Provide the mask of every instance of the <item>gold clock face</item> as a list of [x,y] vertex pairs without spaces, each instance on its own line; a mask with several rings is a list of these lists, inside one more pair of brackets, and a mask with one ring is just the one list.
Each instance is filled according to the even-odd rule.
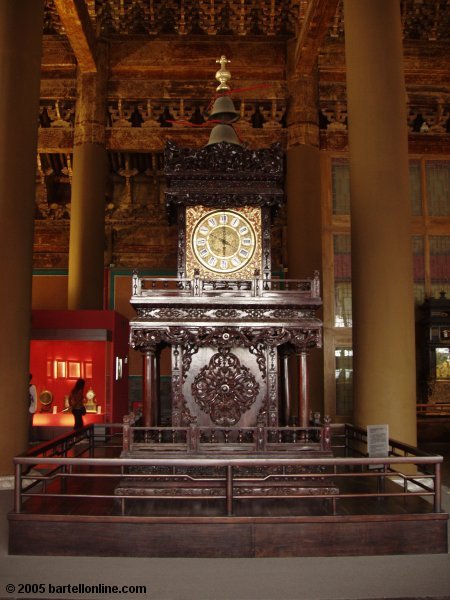
[[230,210],[215,210],[207,213],[201,218],[193,229],[192,238],[192,250],[199,263],[207,269],[216,273],[233,273],[242,269],[251,261],[255,252],[256,242],[255,230],[250,222],[242,213]]

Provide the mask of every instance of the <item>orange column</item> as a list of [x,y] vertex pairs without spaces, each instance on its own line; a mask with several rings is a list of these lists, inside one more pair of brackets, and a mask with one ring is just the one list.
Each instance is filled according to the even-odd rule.
[[27,449],[28,393],[33,235],[35,204],[36,158],[37,146],[37,123],[39,107],[40,75],[43,19],[43,2],[30,0],[19,2],[15,0],[3,0],[0,4],[0,154],[0,257],[2,278],[0,300],[0,328],[2,339],[0,346],[0,422],[2,428],[0,438],[0,476],[13,474],[12,457]]
[[79,73],[77,83],[77,95],[75,134],[73,156],[73,171],[71,208],[68,283],[68,308],[73,310],[78,309],[103,309],[104,250],[105,246],[104,217],[107,176],[107,157],[105,143],[106,93],[106,78],[107,70],[100,59],[98,73]]
[[[288,220],[287,235],[288,277],[293,279],[312,277],[315,270],[322,274],[322,231],[321,208],[321,182],[318,113],[318,93],[317,66],[311,73],[306,75],[293,74],[288,81],[289,96],[287,165],[286,176],[287,211]],[[298,365],[293,363],[295,355],[290,358],[291,366],[290,372],[292,384],[298,389],[308,392],[312,410],[323,412],[323,352],[319,349],[313,349],[307,356],[308,391],[298,380]],[[304,410],[299,406],[300,413]]]
[[400,3],[393,0],[344,0],[350,161],[353,325],[355,422],[360,425],[388,423],[391,437],[412,444],[416,442],[414,319],[412,255],[409,196],[406,95],[404,79]]

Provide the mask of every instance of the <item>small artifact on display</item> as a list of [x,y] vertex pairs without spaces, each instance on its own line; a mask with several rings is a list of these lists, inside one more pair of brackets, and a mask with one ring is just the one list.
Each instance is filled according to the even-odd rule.
[[44,390],[40,393],[39,397],[39,401],[41,405],[40,412],[51,412],[51,406],[53,399],[53,393],[48,390]]
[[86,400],[85,405],[86,411],[89,413],[97,413],[97,408],[96,395],[92,388],[93,387],[90,387],[85,396]]

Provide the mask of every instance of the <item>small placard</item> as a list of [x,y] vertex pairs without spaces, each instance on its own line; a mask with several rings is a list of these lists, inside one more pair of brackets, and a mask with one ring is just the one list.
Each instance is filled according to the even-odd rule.
[[387,423],[382,425],[367,425],[367,441],[369,457],[387,457],[389,453],[389,429]]

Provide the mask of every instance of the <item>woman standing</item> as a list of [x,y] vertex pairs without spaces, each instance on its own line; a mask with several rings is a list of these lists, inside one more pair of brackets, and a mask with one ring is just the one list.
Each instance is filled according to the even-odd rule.
[[74,416],[75,421],[74,424],[74,430],[82,429],[83,425],[83,417],[86,413],[86,409],[84,403],[84,389],[85,383],[84,379],[79,378],[76,382],[73,388],[70,393],[69,398],[69,404],[71,408],[71,411]]

